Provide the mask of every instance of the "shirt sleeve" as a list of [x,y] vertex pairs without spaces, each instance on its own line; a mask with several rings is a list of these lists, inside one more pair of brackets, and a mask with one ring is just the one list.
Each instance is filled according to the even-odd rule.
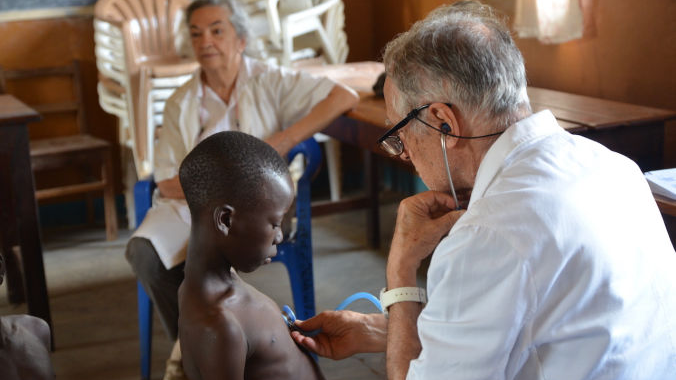
[[301,71],[295,72],[285,68],[280,68],[279,72],[270,78],[270,85],[276,92],[275,96],[278,101],[278,114],[282,129],[286,129],[308,114],[315,105],[326,98],[335,85],[335,82],[327,78],[315,76]]
[[166,104],[163,117],[163,124],[161,128],[158,132],[158,138],[155,146],[154,165],[154,181],[158,182],[175,177],[178,173],[179,166],[182,160],[187,154],[184,142],[179,129],[179,121],[181,109],[179,103],[170,97]]
[[504,379],[509,358],[525,320],[532,315],[536,301],[535,289],[528,262],[521,258],[510,243],[495,232],[485,227],[464,226],[454,231],[441,242],[433,256],[428,275],[428,302],[419,317],[417,324],[422,350],[418,358],[411,361],[407,379]]

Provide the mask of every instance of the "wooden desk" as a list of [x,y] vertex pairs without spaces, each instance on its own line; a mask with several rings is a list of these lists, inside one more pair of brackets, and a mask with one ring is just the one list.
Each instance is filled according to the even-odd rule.
[[659,209],[662,214],[676,217],[676,200],[672,200],[662,196],[655,194],[653,194]]
[[658,207],[663,217],[664,223],[671,240],[673,246],[676,247],[676,201],[653,193],[655,199]]
[[[10,95],[0,95],[0,244],[3,255],[8,262],[8,277],[10,268],[17,268],[16,255],[12,252],[15,246],[19,247],[22,264],[23,281],[11,283],[8,278],[8,288],[11,302],[23,302],[24,290],[29,313],[46,321],[52,327],[43,261],[40,232],[35,195],[35,190],[30,158],[27,123],[39,120],[41,116]],[[54,341],[52,336],[52,346]]]
[[[664,121],[676,118],[676,112],[561,92],[542,88],[528,87],[528,92],[533,112],[550,109],[561,126],[570,132],[582,135],[598,142],[632,159],[645,171],[663,168],[664,136]],[[360,93],[360,101],[355,108],[325,129],[323,133],[333,137],[340,141],[364,149],[366,157],[366,186],[369,191],[368,202],[373,207],[370,211],[376,215],[369,215],[369,224],[373,224],[369,241],[372,246],[377,247],[379,235],[377,225],[377,190],[378,171],[374,154],[386,156],[377,146],[376,141],[388,128],[385,124],[386,117],[384,100],[374,96],[371,87],[384,68],[381,62],[360,62],[338,65],[304,67],[300,69],[319,75],[324,75],[352,87]]]

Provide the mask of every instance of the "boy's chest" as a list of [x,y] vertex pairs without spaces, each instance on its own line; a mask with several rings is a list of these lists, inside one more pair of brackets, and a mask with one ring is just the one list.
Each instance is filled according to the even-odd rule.
[[309,374],[313,372],[311,360],[306,354],[302,352],[292,339],[288,328],[283,320],[279,306],[273,300],[252,288],[249,307],[243,307],[238,311],[238,316],[247,337],[248,347],[246,370],[247,376],[258,374],[249,378],[270,378],[281,379],[290,378],[297,379],[298,374]]

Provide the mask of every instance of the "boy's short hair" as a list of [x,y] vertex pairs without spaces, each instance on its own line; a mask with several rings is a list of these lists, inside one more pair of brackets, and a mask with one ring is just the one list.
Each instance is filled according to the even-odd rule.
[[255,204],[263,195],[264,184],[269,180],[271,175],[284,176],[289,175],[287,163],[270,145],[255,137],[241,132],[231,131],[217,133],[200,142],[184,159],[179,170],[179,179],[192,216],[199,215],[205,208],[226,202],[235,207],[248,207]]

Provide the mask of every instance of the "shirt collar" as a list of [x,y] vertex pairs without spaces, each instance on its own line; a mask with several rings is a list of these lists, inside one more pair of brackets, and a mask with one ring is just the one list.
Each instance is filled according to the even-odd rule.
[[524,119],[508,127],[505,131],[488,150],[479,167],[476,177],[468,208],[477,200],[483,197],[489,185],[509,160],[513,153],[526,146],[531,142],[551,134],[563,132],[550,110],[543,110]]

